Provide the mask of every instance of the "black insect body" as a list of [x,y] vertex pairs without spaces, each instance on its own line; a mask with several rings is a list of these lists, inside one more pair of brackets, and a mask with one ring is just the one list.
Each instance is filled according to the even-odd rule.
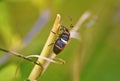
[[68,42],[70,38],[70,33],[68,29],[64,27],[63,30],[63,31],[59,36],[57,40],[55,42],[53,47],[53,51],[55,54],[59,54],[64,48]]

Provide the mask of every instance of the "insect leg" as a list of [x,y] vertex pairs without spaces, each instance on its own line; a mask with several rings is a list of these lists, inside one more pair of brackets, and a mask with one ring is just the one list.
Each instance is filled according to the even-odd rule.
[[58,38],[60,34],[57,33],[53,31],[50,31],[57,36]]
[[[54,34],[57,35],[58,38],[60,34],[57,32],[57,33],[53,31],[50,31]],[[59,24],[59,26],[58,30],[60,31],[61,24]]]
[[52,43],[47,46],[55,45],[54,44],[56,43]]

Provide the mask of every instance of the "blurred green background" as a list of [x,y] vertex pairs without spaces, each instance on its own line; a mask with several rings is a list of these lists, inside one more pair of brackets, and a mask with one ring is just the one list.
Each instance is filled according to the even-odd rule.
[[[91,13],[92,17],[88,19],[88,20],[84,22],[80,30],[78,30],[80,35],[81,40],[73,39],[72,38],[67,47],[57,56],[66,60],[66,64],[62,65],[54,64],[52,62],[43,75],[39,80],[40,81],[120,81],[120,0],[0,0],[0,47],[7,49],[10,49],[15,50],[25,55],[36,54],[40,54],[48,36],[51,28],[54,22],[55,18],[58,13],[61,15],[61,21],[62,25],[67,26],[71,24],[75,25],[81,16],[84,12],[88,11]],[[19,63],[20,59],[14,56],[10,56],[9,54],[2,52],[0,52],[0,81],[24,81],[29,75],[34,65],[27,61],[23,61],[22,63]],[[73,19],[70,22],[69,16]],[[95,15],[98,19],[94,19]],[[93,21],[93,25],[89,24]],[[16,70],[17,67],[17,75],[16,73],[15,75]],[[16,75],[16,79],[14,79],[15,76]]]

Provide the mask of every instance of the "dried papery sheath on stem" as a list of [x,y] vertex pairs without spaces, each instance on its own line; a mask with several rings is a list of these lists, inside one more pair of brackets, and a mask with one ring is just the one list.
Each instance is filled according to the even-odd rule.
[[[53,57],[57,56],[53,53],[51,53],[52,47],[54,46],[50,45],[52,46],[47,46],[50,44],[54,42],[57,37],[57,36],[52,33],[51,31],[55,31],[53,32],[58,33],[59,29],[60,21],[60,16],[61,15],[57,14],[54,24],[50,32],[50,34],[47,40],[41,53],[40,56],[47,57],[48,58],[52,56]],[[33,69],[28,78],[30,81],[33,81],[38,79],[46,68],[47,68],[49,62],[48,61],[44,59],[38,58],[38,61],[37,62],[41,64],[43,67],[43,68],[37,65],[35,65]]]

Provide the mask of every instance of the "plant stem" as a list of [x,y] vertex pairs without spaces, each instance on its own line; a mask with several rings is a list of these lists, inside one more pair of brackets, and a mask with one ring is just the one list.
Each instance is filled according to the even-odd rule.
[[[52,56],[50,55],[54,54],[52,53],[51,52],[53,46],[49,44],[54,43],[55,40],[57,36],[51,32],[52,31],[54,31],[56,34],[58,32],[60,23],[60,16],[61,15],[57,14],[54,24],[52,28],[50,32],[50,34],[46,42],[42,51],[40,55],[48,58]],[[41,64],[43,67],[43,68],[37,65],[35,65],[28,78],[30,81],[34,81],[38,80],[38,79],[46,68],[44,70],[44,66],[45,68],[47,64],[48,66],[48,62],[46,60],[38,58],[38,61],[37,62]],[[49,45],[51,46],[48,46]]]

